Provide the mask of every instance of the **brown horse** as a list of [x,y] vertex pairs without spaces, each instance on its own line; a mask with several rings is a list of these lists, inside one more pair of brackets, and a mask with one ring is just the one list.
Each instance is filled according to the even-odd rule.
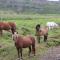
[[5,22],[0,22],[0,33],[2,36],[2,31],[5,30],[9,31],[11,28],[9,24]]
[[39,44],[40,42],[40,37],[43,36],[44,36],[44,42],[48,41],[47,40],[48,34],[48,27],[44,26],[46,27],[40,27],[40,24],[37,24],[36,27],[36,34],[38,41]]
[[16,31],[16,27],[15,23],[11,22],[0,22],[0,34],[2,35],[3,30],[5,30],[11,32],[12,32],[12,34]]
[[20,60],[20,53],[21,55],[21,60],[22,58],[22,50],[23,48],[27,48],[28,46],[29,50],[29,57],[31,52],[31,46],[32,48],[32,52],[35,56],[35,38],[31,36],[20,36],[16,31],[12,36],[13,40],[15,41],[15,45],[18,52],[18,57]]

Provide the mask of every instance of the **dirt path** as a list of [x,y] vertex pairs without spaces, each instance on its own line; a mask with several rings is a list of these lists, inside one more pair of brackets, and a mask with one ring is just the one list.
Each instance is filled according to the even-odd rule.
[[60,46],[56,47],[53,47],[49,48],[47,52],[39,59],[37,60],[60,60]]

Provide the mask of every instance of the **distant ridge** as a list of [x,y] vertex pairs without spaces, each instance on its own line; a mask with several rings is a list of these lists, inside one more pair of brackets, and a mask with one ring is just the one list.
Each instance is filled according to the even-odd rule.
[[49,13],[50,15],[50,13],[54,14],[58,14],[56,13],[60,14],[60,1],[58,2],[54,1],[56,2],[50,2],[46,0],[0,0],[0,10],[5,10],[3,11],[7,10],[5,11],[9,10],[7,11],[11,10],[17,12],[17,13],[21,12],[25,12],[30,13],[28,12],[35,13],[48,14]]

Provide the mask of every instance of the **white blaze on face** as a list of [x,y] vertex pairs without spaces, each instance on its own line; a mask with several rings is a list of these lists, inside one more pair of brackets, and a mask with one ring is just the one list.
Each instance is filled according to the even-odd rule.
[[18,36],[17,32],[14,32],[13,36],[12,34],[12,38],[15,42]]

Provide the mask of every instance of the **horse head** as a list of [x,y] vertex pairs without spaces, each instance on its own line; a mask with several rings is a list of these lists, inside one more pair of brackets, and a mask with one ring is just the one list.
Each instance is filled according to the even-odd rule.
[[14,32],[14,34],[12,34],[12,38],[15,42],[17,40],[18,36],[18,32]]

